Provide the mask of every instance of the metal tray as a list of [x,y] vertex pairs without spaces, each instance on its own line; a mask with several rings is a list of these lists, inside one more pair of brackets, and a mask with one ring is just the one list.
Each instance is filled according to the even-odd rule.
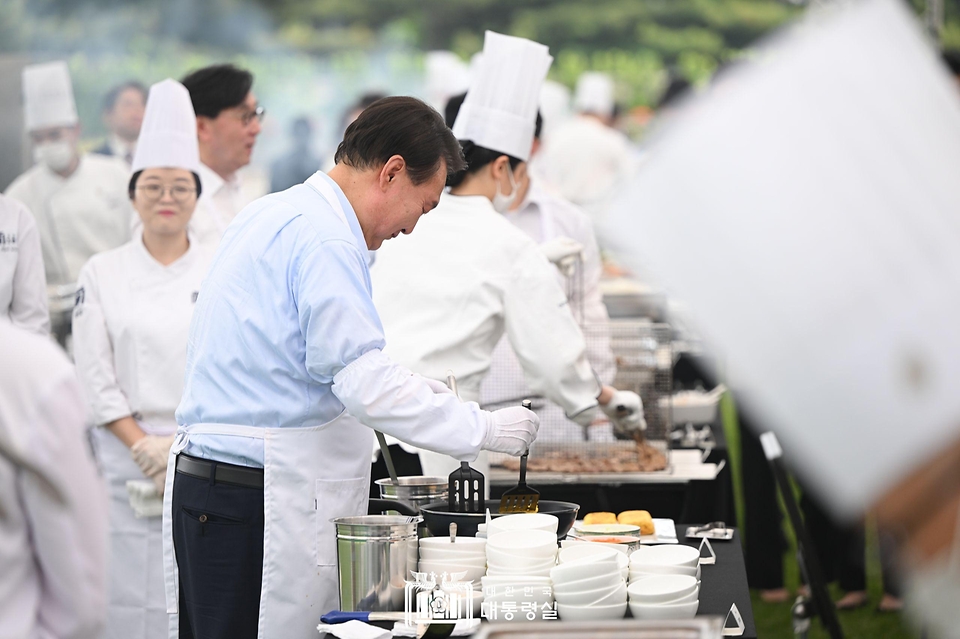
[[577,622],[545,621],[525,623],[506,623],[482,624],[481,628],[472,639],[553,639],[558,637],[600,639],[721,639],[723,620],[719,617],[704,616],[689,620],[659,621],[648,621],[628,619],[603,622]]

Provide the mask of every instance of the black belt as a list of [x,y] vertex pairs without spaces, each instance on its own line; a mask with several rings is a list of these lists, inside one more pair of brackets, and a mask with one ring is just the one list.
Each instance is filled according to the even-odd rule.
[[210,479],[212,471],[214,481],[218,483],[225,483],[254,488],[263,489],[264,485],[264,473],[263,469],[210,461],[183,454],[179,454],[176,459],[176,472],[202,479]]

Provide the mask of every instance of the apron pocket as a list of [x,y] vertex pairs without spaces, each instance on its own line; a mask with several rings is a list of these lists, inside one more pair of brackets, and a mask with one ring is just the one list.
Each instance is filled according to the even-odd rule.
[[315,487],[316,503],[316,565],[321,566],[337,566],[336,528],[332,520],[341,517],[365,515],[369,496],[369,481],[367,477],[359,478],[331,480],[317,479]]

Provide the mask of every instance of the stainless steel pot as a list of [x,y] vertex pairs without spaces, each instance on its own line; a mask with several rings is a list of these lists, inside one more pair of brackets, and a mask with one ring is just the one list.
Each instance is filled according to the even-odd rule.
[[337,539],[341,611],[403,611],[404,588],[407,581],[412,579],[411,572],[417,569],[418,553],[417,525],[423,520],[418,516],[367,515],[362,516],[337,518],[333,520],[337,531]]
[[390,478],[380,479],[375,482],[379,487],[380,494],[383,499],[400,501],[412,507],[419,512],[421,505],[447,500],[450,480],[446,477],[434,476],[405,476],[398,478],[398,485],[394,485]]

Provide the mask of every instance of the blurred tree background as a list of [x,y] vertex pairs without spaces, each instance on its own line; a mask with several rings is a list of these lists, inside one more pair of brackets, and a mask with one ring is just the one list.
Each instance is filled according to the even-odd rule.
[[[258,90],[269,97],[272,114],[299,106],[332,115],[366,89],[417,93],[422,81],[422,52],[435,49],[450,49],[466,60],[480,49],[486,28],[530,38],[548,45],[555,58],[549,77],[572,87],[579,73],[589,69],[611,72],[617,81],[620,102],[626,107],[655,104],[672,73],[702,85],[721,64],[750,54],[750,47],[769,32],[800,14],[804,0],[421,0],[404,2],[396,0],[0,0],[0,53],[21,53],[33,59],[68,58],[76,83],[81,115],[91,134],[99,134],[98,97],[112,83],[133,76],[149,83],[166,76],[181,77],[186,70],[217,60],[236,60],[256,72]],[[945,0],[945,25],[941,35],[946,46],[960,48],[960,0]],[[310,85],[308,79],[335,79],[336,90]],[[909,0],[920,14],[926,1]],[[808,0],[826,5],[830,0]]]

